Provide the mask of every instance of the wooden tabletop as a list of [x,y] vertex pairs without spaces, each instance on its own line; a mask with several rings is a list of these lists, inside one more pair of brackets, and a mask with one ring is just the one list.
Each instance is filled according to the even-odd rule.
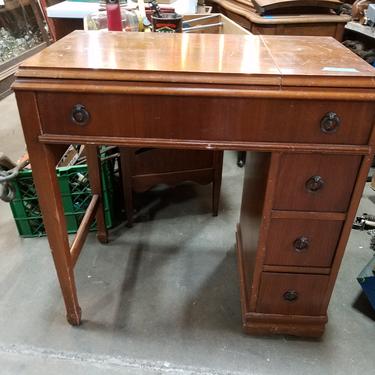
[[324,81],[326,85],[340,87],[348,76],[352,82],[360,82],[360,87],[375,87],[375,69],[330,37],[314,37],[195,34],[128,33],[93,31],[76,31],[24,62],[16,76],[21,77],[62,78],[120,80],[175,82],[195,82],[216,83],[225,76],[226,83],[261,84],[280,85],[285,78],[296,78],[304,80],[306,85],[319,85]]

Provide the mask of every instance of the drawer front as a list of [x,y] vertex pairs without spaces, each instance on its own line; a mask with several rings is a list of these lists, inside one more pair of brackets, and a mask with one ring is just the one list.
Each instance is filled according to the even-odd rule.
[[281,159],[277,181],[273,208],[280,210],[324,211],[343,212],[347,210],[361,161],[362,156],[307,154],[284,154]]
[[144,138],[152,138],[215,141],[283,142],[346,144],[367,144],[375,113],[375,107],[365,102],[338,102],[245,98],[166,96],[64,93],[37,93],[38,103],[43,132],[50,134]]
[[340,235],[343,223],[342,221],[287,219],[272,219],[267,238],[265,264],[270,265],[295,266],[324,267],[330,267]]
[[322,309],[322,303],[328,286],[329,276],[321,275],[289,274],[263,272],[262,276],[257,307],[257,312],[261,313],[295,315],[308,315],[313,316],[326,314]]

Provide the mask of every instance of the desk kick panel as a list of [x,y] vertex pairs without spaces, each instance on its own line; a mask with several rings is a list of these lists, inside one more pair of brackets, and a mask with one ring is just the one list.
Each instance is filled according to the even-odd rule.
[[226,98],[167,96],[81,94],[68,93],[38,93],[37,97],[43,133],[59,135],[124,137],[137,138],[166,138],[179,140],[236,141],[269,142],[287,142],[361,145],[367,144],[372,126],[372,120],[375,116],[375,108],[371,103],[361,102],[318,101],[247,98]]

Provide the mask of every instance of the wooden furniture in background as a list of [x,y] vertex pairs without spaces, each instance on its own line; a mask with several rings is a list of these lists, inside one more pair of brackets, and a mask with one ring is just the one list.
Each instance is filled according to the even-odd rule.
[[318,8],[339,9],[343,3],[339,0],[252,0],[253,5],[259,14],[263,14],[275,10],[279,10],[285,8],[291,9],[292,8],[303,14],[303,10],[306,8]]
[[[250,333],[277,333],[320,337],[327,321],[327,309],[361,195],[374,154],[375,136],[373,129],[375,117],[375,73],[373,68],[331,38],[262,36],[245,35],[104,33],[77,31],[25,62],[18,72],[14,87],[45,225],[66,307],[68,321],[73,325],[81,324],[81,311],[78,301],[73,269],[87,233],[85,226],[78,231],[73,247],[69,245],[60,193],[55,174],[54,151],[59,144],[117,145],[121,147],[146,147],[209,150],[250,150],[246,167],[237,241],[244,330]],[[100,219],[100,189],[95,185],[93,201],[83,223],[89,225],[95,213]],[[102,220],[98,220],[101,241],[107,241]],[[81,46],[95,46],[95,51]]]
[[277,14],[268,15],[264,16],[257,14],[255,8],[250,0],[206,0],[207,4],[212,5],[215,11],[222,13],[252,33],[258,35],[290,35],[313,36],[331,36],[340,41],[342,40],[344,31],[345,24],[350,21],[351,17],[347,15],[338,15],[327,9],[318,10],[312,14],[301,14],[300,10],[296,15],[289,11],[287,15]]
[[127,219],[127,224],[130,228],[133,224],[133,192],[144,192],[159,184],[164,184],[172,186],[185,181],[192,181],[203,185],[212,183],[212,208],[213,216],[218,216],[221,183],[222,177],[223,151],[180,150],[169,149],[141,148],[121,148],[120,151],[124,199]]

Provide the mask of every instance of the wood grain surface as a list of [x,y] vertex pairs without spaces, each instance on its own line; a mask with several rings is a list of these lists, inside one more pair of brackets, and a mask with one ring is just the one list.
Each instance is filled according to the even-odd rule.
[[18,74],[19,77],[36,76],[50,78],[59,78],[62,72],[72,72],[78,79],[83,70],[87,79],[94,79],[106,71],[110,80],[122,80],[124,73],[134,72],[140,80],[146,80],[151,73],[158,74],[161,82],[169,78],[167,73],[193,77],[210,74],[226,76],[227,83],[233,83],[232,79],[241,76],[247,79],[248,85],[252,82],[251,78],[264,77],[278,77],[281,85],[283,76],[298,76],[301,82],[310,76],[329,77],[367,77],[368,87],[374,87],[375,70],[332,38],[295,37],[239,35],[191,34],[176,34],[160,35],[156,33],[124,33],[93,31],[75,31],[23,63]]
[[[91,146],[91,179],[99,175],[95,146],[103,144],[118,145],[122,147],[157,147],[177,149],[212,150],[238,149],[253,151],[248,157],[237,237],[243,324],[245,332],[321,336],[327,321],[327,308],[371,161],[375,152],[375,94],[375,70],[331,38],[224,35],[160,35],[128,33],[75,32],[26,62],[20,69],[14,86],[46,229],[66,307],[68,321],[74,325],[80,324],[81,319],[74,278],[73,265],[59,190],[55,174],[55,158],[62,143],[83,143]],[[303,236],[310,240],[307,252],[296,255],[293,251],[294,240]],[[340,124],[331,132],[322,126],[327,116]],[[71,117],[78,107],[84,119],[83,123]],[[100,185],[91,181],[98,203],[100,196]],[[310,189],[312,176],[319,189]],[[138,165],[141,172],[150,162]],[[87,221],[94,216],[89,211]]]

